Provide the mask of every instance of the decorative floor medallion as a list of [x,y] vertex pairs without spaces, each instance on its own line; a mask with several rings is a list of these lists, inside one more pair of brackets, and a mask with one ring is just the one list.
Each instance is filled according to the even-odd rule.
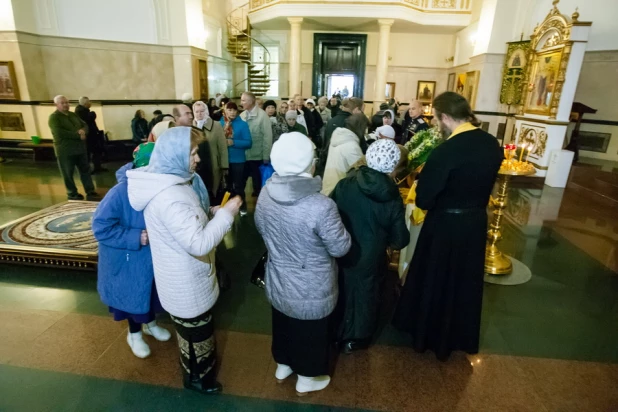
[[96,263],[98,255],[98,246],[91,229],[92,216],[98,204],[97,202],[71,201],[47,208],[0,227],[0,261],[14,263],[54,266],[65,266],[83,269],[92,269]]

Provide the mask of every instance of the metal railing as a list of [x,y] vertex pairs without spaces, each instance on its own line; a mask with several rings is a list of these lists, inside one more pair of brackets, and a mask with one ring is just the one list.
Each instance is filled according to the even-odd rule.
[[[432,12],[452,13],[471,12],[473,1],[481,1],[479,0],[376,0],[355,0],[354,5],[360,5],[364,3],[375,5],[378,1],[381,6],[396,5],[401,5],[421,11]],[[287,0],[251,0],[249,3],[249,10],[252,12],[281,3],[285,3]],[[330,3],[335,4],[344,4],[349,2],[341,0],[295,0],[295,4],[301,3],[327,5]]]
[[[259,66],[263,66],[259,69],[268,77],[270,76],[270,66],[271,58],[270,53],[265,45],[253,36],[251,34],[251,28],[247,14],[250,3],[247,3],[233,10],[227,17],[228,29],[228,50],[238,58],[243,61],[256,66],[253,70],[257,70]],[[253,43],[259,45],[264,51],[263,57],[264,62],[253,62],[252,57],[252,47]],[[240,40],[240,36],[244,36],[248,39],[246,42]],[[233,45],[233,50],[229,50],[230,45]]]

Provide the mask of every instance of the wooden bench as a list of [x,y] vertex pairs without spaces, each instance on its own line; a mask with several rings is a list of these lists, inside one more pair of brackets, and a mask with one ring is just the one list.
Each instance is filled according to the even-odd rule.
[[27,149],[31,149],[33,152],[33,161],[50,160],[55,160],[55,155],[53,143],[42,142],[38,144],[35,144],[31,142],[18,143],[17,147]]

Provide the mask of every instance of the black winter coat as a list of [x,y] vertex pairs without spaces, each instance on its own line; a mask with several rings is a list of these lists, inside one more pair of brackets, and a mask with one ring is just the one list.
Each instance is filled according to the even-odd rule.
[[359,339],[370,339],[376,328],[378,315],[380,287],[387,270],[386,250],[389,246],[397,250],[404,248],[409,243],[410,235],[405,222],[405,210],[399,189],[391,178],[366,166],[362,166],[358,169],[353,169],[346,178],[340,181],[331,194],[331,198],[336,202],[344,225],[352,237],[352,246],[348,254],[338,260],[340,272],[340,296],[339,313],[343,316],[339,331],[340,340]]

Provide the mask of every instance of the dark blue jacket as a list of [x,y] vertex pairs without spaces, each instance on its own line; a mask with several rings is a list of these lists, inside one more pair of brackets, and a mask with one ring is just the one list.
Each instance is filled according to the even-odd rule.
[[[246,157],[245,152],[252,147],[252,140],[250,130],[248,124],[238,116],[232,122],[233,135],[234,145],[228,147],[228,155],[229,163],[242,163],[246,162]],[[225,122],[223,118],[220,121],[222,127],[225,127]]]
[[129,202],[127,184],[126,171],[131,169],[132,164],[127,164],[117,172],[118,184],[113,187],[101,201],[94,214],[92,225],[94,235],[99,244],[98,273],[98,291],[104,304],[132,314],[143,314],[149,311],[154,274],[150,246],[141,246],[140,242],[141,232],[146,229],[143,212],[134,211]]

